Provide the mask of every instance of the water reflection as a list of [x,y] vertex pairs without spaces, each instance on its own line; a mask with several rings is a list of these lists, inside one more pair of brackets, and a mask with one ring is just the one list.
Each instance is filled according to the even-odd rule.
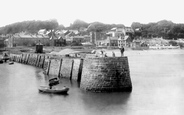
[[100,107],[105,107],[113,105],[121,105],[126,104],[130,97],[131,93],[97,93],[83,92],[82,98],[86,106],[92,107],[93,106],[97,108]]
[[55,96],[58,96],[63,95],[61,96],[65,97],[69,96],[68,92],[67,94],[52,94],[47,93],[39,92],[39,94],[44,95],[46,95],[50,97],[51,98]]

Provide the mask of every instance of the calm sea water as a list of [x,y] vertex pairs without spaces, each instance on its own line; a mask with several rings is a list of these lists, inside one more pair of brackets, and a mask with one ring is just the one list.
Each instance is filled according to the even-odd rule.
[[0,64],[0,115],[184,115],[184,99],[183,101],[184,94],[184,50],[158,50],[156,51],[134,51],[124,52],[128,57],[129,61],[130,73],[133,86],[133,89],[131,93],[95,93],[87,92],[83,91],[78,88],[78,83],[74,81],[70,81],[67,79],[62,79],[61,83],[58,87],[66,86],[70,87],[68,95],[57,95],[43,94],[38,92],[38,87],[41,85],[45,85],[48,78],[42,74],[42,70],[38,68],[32,66],[16,63],[13,65],[4,64]]

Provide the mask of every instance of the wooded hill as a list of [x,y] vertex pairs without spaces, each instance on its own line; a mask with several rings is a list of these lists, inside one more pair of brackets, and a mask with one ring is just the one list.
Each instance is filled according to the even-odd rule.
[[142,24],[138,22],[136,22],[132,23],[131,27],[135,30],[134,36],[137,37],[151,38],[158,37],[163,37],[165,39],[173,39],[184,38],[184,24],[177,24],[170,21],[165,20],[161,20],[161,21],[154,23]]
[[21,32],[25,32],[34,34],[38,32],[40,29],[53,30],[53,29],[55,30],[70,29],[75,30],[79,30],[83,28],[86,28],[88,32],[91,31],[100,31],[100,32],[104,31],[109,30],[114,27],[124,27],[124,25],[122,24],[104,24],[100,22],[87,23],[83,21],[79,20],[75,20],[69,27],[64,27],[63,25],[59,25],[57,21],[58,20],[50,20],[42,21],[38,21],[32,20],[34,21],[27,21],[19,22],[11,24],[5,26],[0,28],[0,34],[13,34]]
[[[38,34],[37,33],[40,29],[53,30],[59,30],[66,29],[79,30],[84,29],[88,32],[93,31],[101,32],[105,32],[115,27],[126,27],[122,24],[106,24],[99,22],[87,23],[81,20],[76,19],[69,27],[65,27],[57,22],[57,20],[35,21],[36,20],[19,22],[11,24],[10,24],[0,28],[0,34],[13,34],[21,32],[26,32],[34,34]],[[164,20],[160,20],[162,21],[145,24],[142,24],[138,22],[133,22],[131,26],[134,30],[135,31],[134,36],[136,38],[141,38],[139,37],[147,38],[162,37],[166,39],[171,39],[184,38],[184,24],[177,24],[170,21]]]

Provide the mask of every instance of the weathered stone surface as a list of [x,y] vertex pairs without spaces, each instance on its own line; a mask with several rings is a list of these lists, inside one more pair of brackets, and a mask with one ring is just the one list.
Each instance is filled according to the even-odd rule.
[[77,80],[78,78],[79,67],[80,63],[80,59],[74,59],[74,61],[72,73],[72,79]]
[[60,76],[63,77],[70,78],[71,69],[72,65],[72,59],[68,58],[63,58],[63,59],[60,72]]
[[25,60],[25,64],[27,64],[28,63],[29,55],[30,54],[26,54]]
[[49,56],[45,56],[45,58],[43,68],[45,74],[47,74],[49,72],[50,66],[49,68],[50,57]]
[[34,56],[32,57],[33,59],[32,65],[36,66],[37,58],[38,55],[36,54],[31,55]]
[[52,59],[50,63],[50,66],[49,75],[52,76],[58,77],[59,73],[60,68],[59,70],[60,66],[60,60],[56,59]]
[[132,85],[129,72],[128,59],[127,57],[109,57],[105,58],[88,58],[84,59],[81,82],[80,87],[83,89],[90,91],[99,92],[103,92],[126,91],[131,91],[132,89]]
[[45,56],[44,55],[40,55],[40,58],[38,63],[38,67],[43,68],[43,65],[45,60]]
[[40,61],[41,55],[37,55],[37,60],[35,66],[38,67],[39,67],[39,63]]
[[33,58],[33,54],[29,54],[28,64],[32,65]]

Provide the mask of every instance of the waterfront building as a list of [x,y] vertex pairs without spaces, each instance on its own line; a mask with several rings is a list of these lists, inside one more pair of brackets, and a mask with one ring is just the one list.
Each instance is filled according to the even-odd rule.
[[113,47],[117,48],[120,47],[124,46],[125,47],[130,46],[130,42],[132,41],[133,29],[132,29],[129,27],[122,27],[120,28],[113,28],[109,31],[107,32],[105,38],[103,35],[103,38],[99,40],[96,40],[96,46],[98,47],[102,47],[104,46],[112,48]]

